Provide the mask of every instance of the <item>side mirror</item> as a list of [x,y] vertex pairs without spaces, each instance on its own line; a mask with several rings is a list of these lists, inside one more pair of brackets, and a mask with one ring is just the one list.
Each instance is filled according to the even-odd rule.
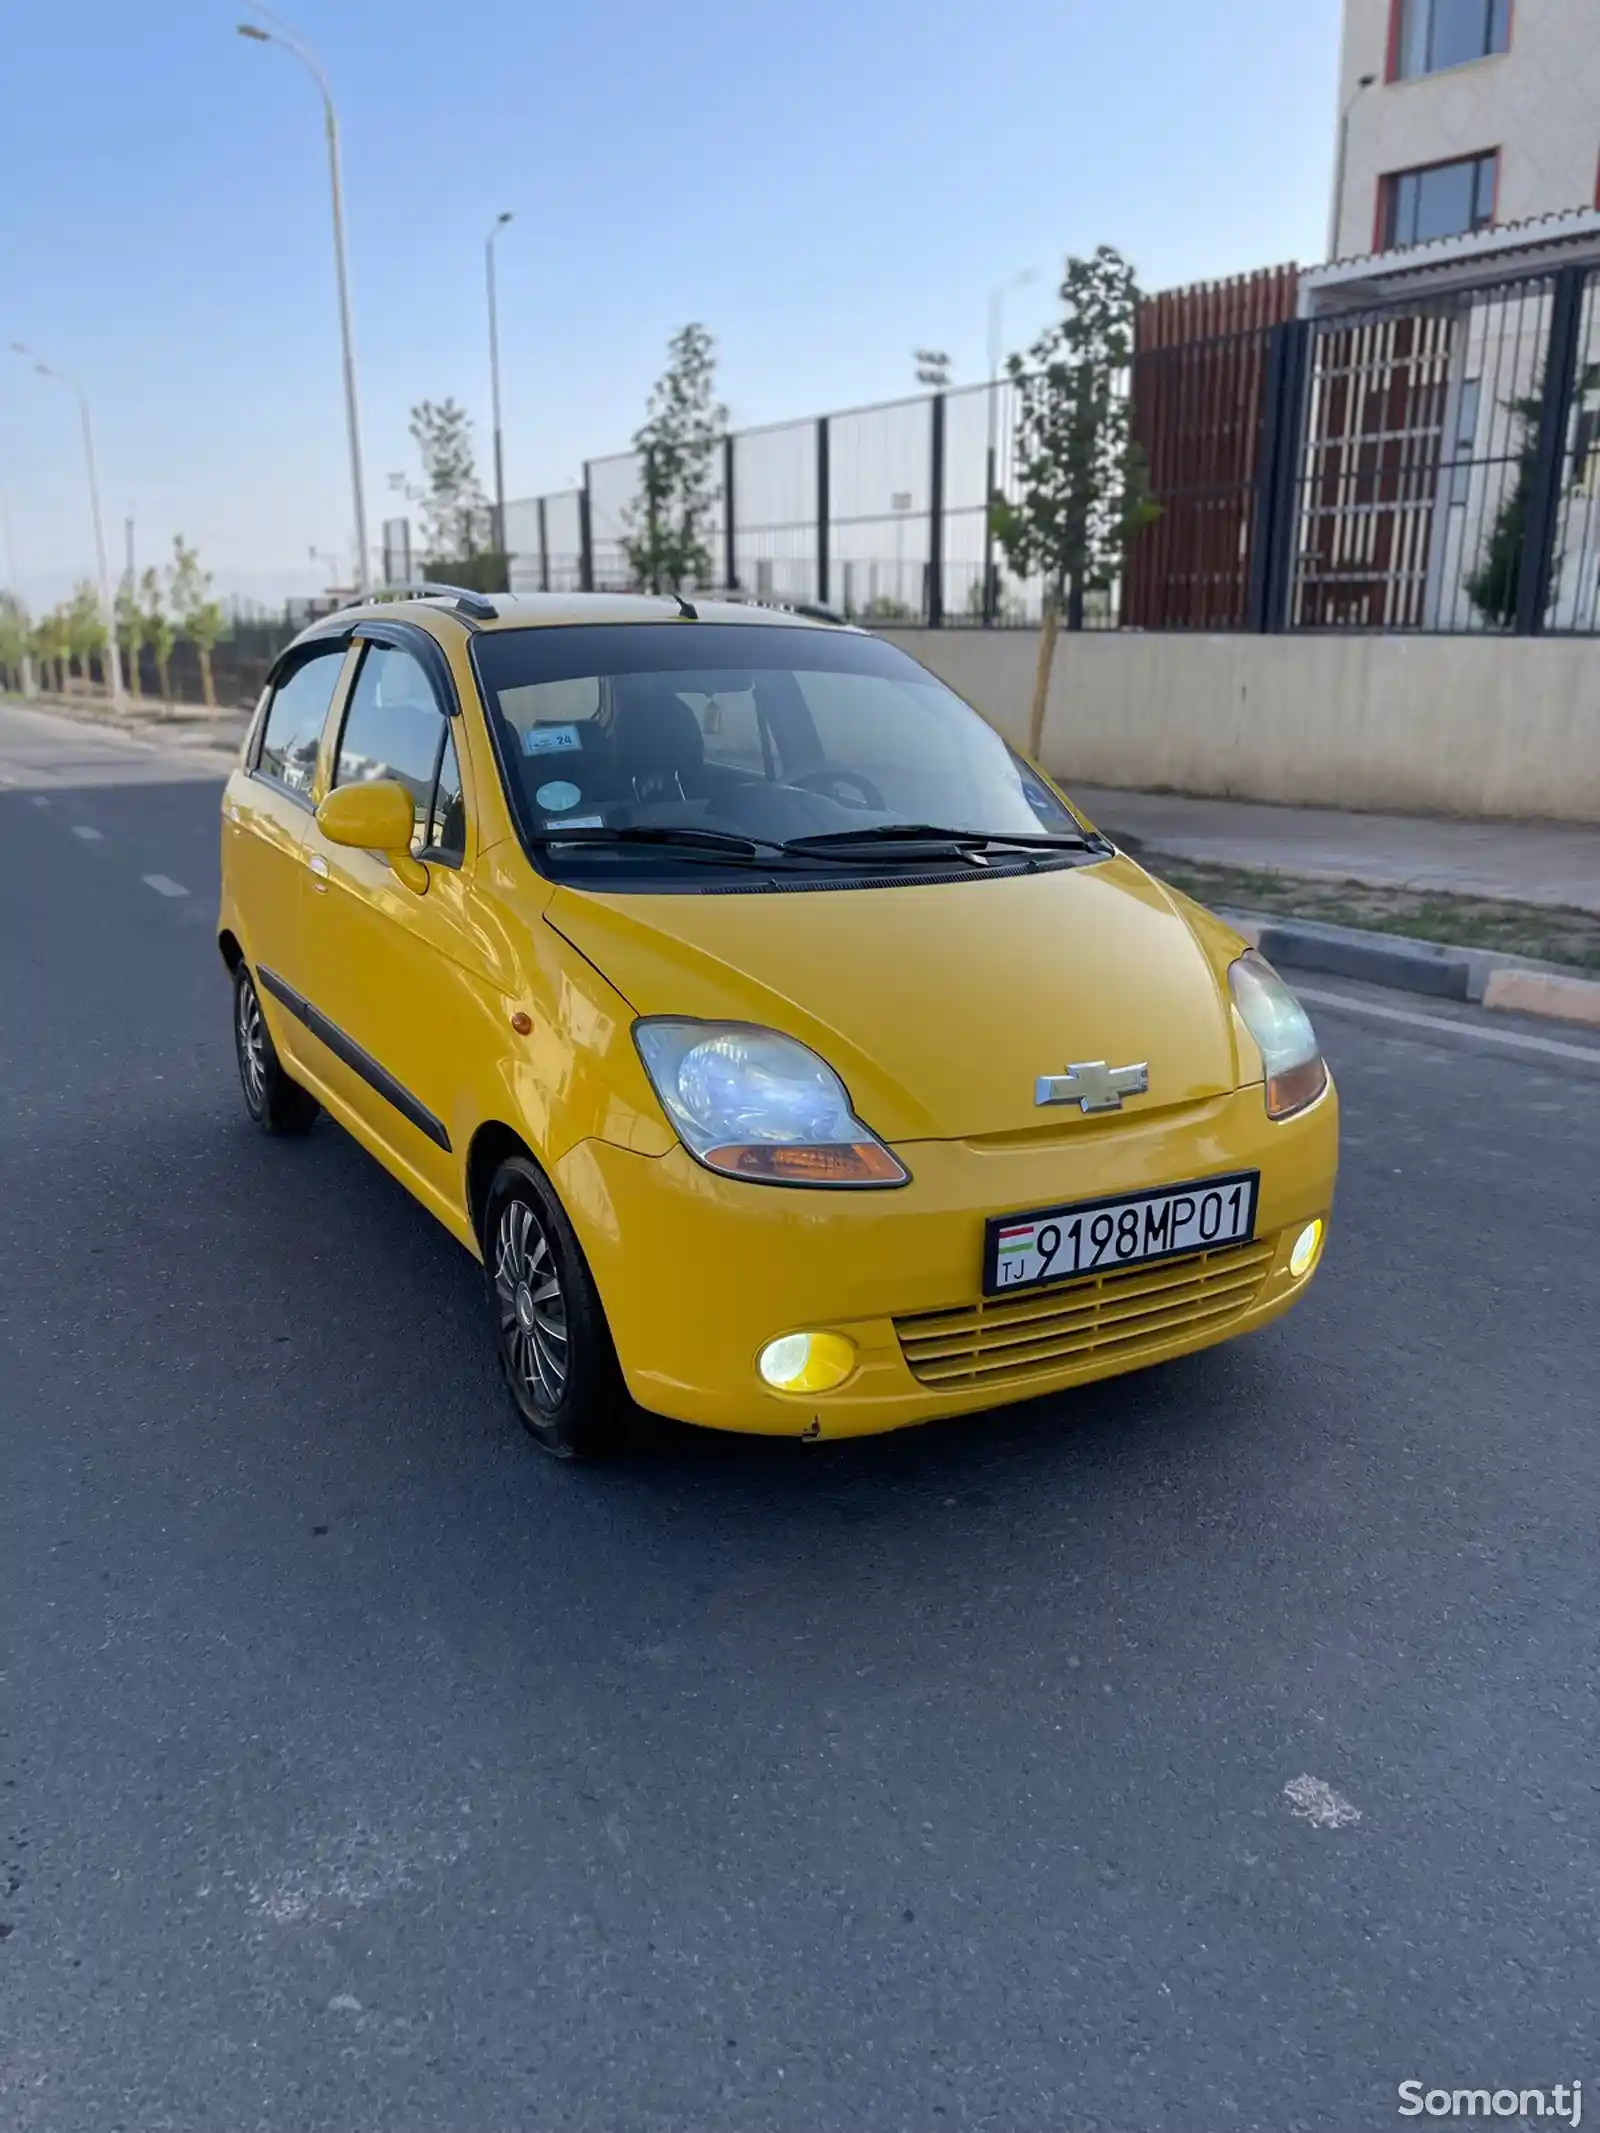
[[316,819],[323,836],[333,844],[378,852],[387,857],[399,852],[409,852],[414,831],[414,809],[410,794],[395,780],[382,780],[338,786],[325,795],[316,810]]
[[393,779],[339,785],[325,795],[316,810],[315,820],[323,836],[332,844],[380,853],[403,883],[420,894],[428,885],[427,869],[410,853],[415,824],[413,798],[406,788]]

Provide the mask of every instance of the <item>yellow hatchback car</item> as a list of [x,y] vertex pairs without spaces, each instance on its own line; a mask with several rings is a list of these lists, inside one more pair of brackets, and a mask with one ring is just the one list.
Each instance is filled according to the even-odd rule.
[[1337,1166],[1337,1100],[1307,1017],[1283,981],[1233,931],[1123,856],[966,704],[896,647],[813,614],[645,596],[486,597],[447,589],[342,611],[306,630],[277,662],[223,801],[221,949],[234,981],[238,1063],[249,1113],[270,1133],[302,1133],[326,1109],[482,1262],[498,1355],[522,1420],[554,1454],[600,1451],[634,1404],[697,1425],[810,1439],[862,1435],[1023,1399],[1181,1355],[1267,1323],[1301,1295],[1321,1253]]

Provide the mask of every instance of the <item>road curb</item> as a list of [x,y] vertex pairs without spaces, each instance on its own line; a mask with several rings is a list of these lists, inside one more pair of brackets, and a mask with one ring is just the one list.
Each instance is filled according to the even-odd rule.
[[1317,922],[1287,920],[1266,914],[1224,910],[1219,913],[1271,961],[1288,969],[1322,972],[1435,998],[1475,1003],[1491,1009],[1600,1028],[1600,983],[1573,974],[1570,970],[1510,955]]
[[1600,1028],[1600,983],[1540,971],[1506,968],[1491,973],[1482,1002],[1488,1008],[1546,1017]]
[[1426,943],[1350,929],[1336,929],[1271,919],[1262,924],[1258,945],[1267,959],[1291,967],[1339,975],[1428,996],[1465,1002],[1470,996],[1471,969],[1465,957],[1442,944]]

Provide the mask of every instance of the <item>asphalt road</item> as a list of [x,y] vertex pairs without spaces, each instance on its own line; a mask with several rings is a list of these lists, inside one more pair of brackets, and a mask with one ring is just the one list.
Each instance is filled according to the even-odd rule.
[[1346,1168],[1325,1269],[1300,1312],[1256,1339],[1068,1399],[853,1447],[775,1446],[672,1430],[628,1466],[571,1472],[530,1448],[498,1390],[470,1261],[336,1128],[275,1146],[246,1125],[214,945],[216,767],[0,710],[1,1446],[0,2126],[26,2133],[915,2133],[942,2127],[1017,2133],[1353,2133],[1398,2123],[1397,2086],[1599,2084],[1596,1333],[1600,1043],[1328,984],[1315,1008],[1345,1096]]

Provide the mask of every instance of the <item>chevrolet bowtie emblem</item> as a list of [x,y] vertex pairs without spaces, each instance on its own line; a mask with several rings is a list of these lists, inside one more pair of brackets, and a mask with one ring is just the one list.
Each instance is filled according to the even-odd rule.
[[1040,1077],[1036,1083],[1035,1105],[1046,1106],[1077,1103],[1085,1114],[1121,1110],[1124,1096],[1145,1094],[1149,1086],[1148,1065],[1142,1063],[1113,1068],[1101,1061],[1072,1064],[1064,1076]]

